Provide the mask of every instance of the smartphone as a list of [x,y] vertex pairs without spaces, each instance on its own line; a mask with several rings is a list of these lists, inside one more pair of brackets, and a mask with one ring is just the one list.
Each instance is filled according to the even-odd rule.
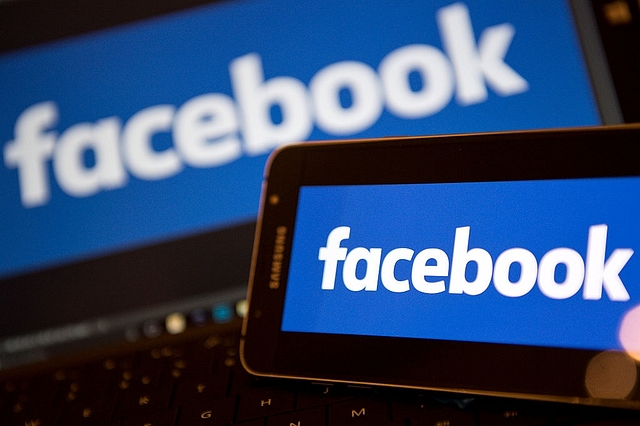
[[244,367],[254,375],[376,386],[401,387],[623,407],[640,408],[638,381],[640,302],[640,125],[617,127],[309,143],[286,146],[274,153],[268,162],[252,262],[248,312],[242,329],[241,356]]

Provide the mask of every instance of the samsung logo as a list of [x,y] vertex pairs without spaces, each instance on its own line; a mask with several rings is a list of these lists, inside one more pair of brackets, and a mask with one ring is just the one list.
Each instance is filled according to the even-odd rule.
[[287,234],[287,226],[280,226],[276,228],[276,233],[271,265],[269,287],[271,289],[278,289],[280,285],[282,268],[283,256]]

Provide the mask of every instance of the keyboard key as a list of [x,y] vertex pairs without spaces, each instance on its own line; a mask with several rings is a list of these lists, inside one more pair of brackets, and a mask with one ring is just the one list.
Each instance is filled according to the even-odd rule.
[[132,387],[139,386],[154,386],[159,387],[166,386],[171,380],[167,372],[169,368],[169,361],[162,359],[156,359],[148,356],[148,353],[136,360],[136,365],[129,371],[130,375],[126,378],[131,382]]
[[329,406],[328,423],[329,426],[371,426],[376,424],[387,423],[390,421],[389,410],[389,405],[386,400],[370,398],[358,398],[353,400],[337,403]]
[[57,424],[61,411],[61,407],[51,407],[47,408],[42,408],[27,412],[23,412],[15,415],[7,419],[5,424],[13,426],[54,426]]
[[178,383],[175,398],[175,404],[179,406],[223,398],[226,396],[226,391],[228,387],[229,374],[229,370],[223,370],[220,374],[216,375],[210,374],[199,377],[186,378]]
[[300,410],[313,407],[327,405],[337,402],[354,399],[353,394],[347,392],[343,389],[332,385],[312,384],[300,386],[297,393],[297,409]]
[[251,391],[241,395],[240,396],[237,418],[238,423],[239,422],[261,417],[264,417],[289,411],[294,411],[295,394],[291,391],[283,389],[266,388]]
[[65,426],[79,426],[102,425],[111,419],[115,407],[116,401],[115,394],[112,393],[101,398],[97,398],[93,400],[85,401],[75,401],[67,405],[67,409],[62,422]]
[[168,409],[171,395],[171,387],[162,388],[146,387],[142,389],[132,389],[124,394],[121,405],[119,414],[119,418],[127,418],[151,413]]
[[179,426],[222,426],[231,424],[233,422],[236,400],[235,396],[222,399],[193,405],[189,405],[182,407],[179,422]]
[[428,413],[421,417],[414,418],[410,420],[410,426],[440,426],[444,425],[449,426],[475,426],[476,424],[473,414],[469,411],[452,408],[441,408]]
[[479,412],[479,422],[480,426],[537,426],[546,425],[550,423],[543,411],[533,411],[518,407],[510,407],[506,405],[500,410],[483,410]]
[[293,412],[274,416],[267,418],[266,426],[325,426],[326,418],[326,407],[317,407],[311,409]]
[[122,426],[174,426],[176,421],[177,413],[177,409],[175,409],[170,411],[157,413],[152,414],[135,418],[127,419],[122,422]]
[[408,419],[411,418],[422,417],[434,411],[435,410],[443,408],[443,405],[429,398],[420,396],[416,397],[410,395],[406,395],[402,398],[393,400],[391,404],[392,408],[392,416],[394,420]]

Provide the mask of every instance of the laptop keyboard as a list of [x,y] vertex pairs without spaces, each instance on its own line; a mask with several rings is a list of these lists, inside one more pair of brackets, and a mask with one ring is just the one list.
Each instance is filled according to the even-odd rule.
[[4,380],[0,397],[0,424],[24,426],[94,425],[121,426],[349,426],[459,426],[512,425],[519,426],[554,425],[640,425],[640,415],[634,412],[492,398],[475,398],[427,392],[376,389],[253,378],[240,366],[238,351],[239,336],[236,329],[230,332],[213,333],[191,341],[174,344],[162,344],[152,348],[115,357],[104,357],[85,364],[51,370],[30,378]]

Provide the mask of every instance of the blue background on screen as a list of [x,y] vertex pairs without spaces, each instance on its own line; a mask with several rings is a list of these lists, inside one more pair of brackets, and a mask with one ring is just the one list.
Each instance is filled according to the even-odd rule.
[[[386,54],[409,44],[425,44],[444,50],[436,21],[436,11],[453,3],[444,1],[391,3],[384,1],[328,1],[309,3],[286,0],[224,2],[1,55],[0,60],[0,91],[3,97],[0,118],[0,144],[4,147],[14,139],[14,126],[20,114],[32,105],[51,100],[58,108],[59,118],[50,130],[58,135],[77,123],[92,123],[114,116],[124,124],[137,112],[156,105],[174,105],[177,109],[194,97],[208,93],[221,93],[235,100],[229,76],[229,64],[235,59],[254,52],[260,56],[266,80],[283,76],[295,78],[305,85],[323,68],[341,61],[359,61],[376,70]],[[0,263],[0,276],[13,274],[25,269],[48,265],[255,219],[263,170],[268,151],[256,155],[243,152],[239,159],[218,167],[198,168],[185,165],[182,171],[164,179],[147,181],[129,174],[125,185],[84,197],[75,197],[62,190],[51,170],[51,162],[46,163],[51,198],[41,206],[25,208],[21,203],[17,169],[8,167],[2,151],[3,160],[0,164],[0,246],[4,248]],[[509,22],[516,31],[503,61],[527,81],[528,91],[503,97],[489,87],[487,100],[463,107],[454,98],[433,115],[412,119],[398,117],[385,109],[373,125],[354,133],[336,135],[314,126],[306,139],[411,135],[589,125],[600,123],[567,5],[556,0],[523,4],[484,0],[466,2],[477,40],[486,28]],[[161,151],[173,147],[169,132],[154,136],[154,149]]]
[[[306,187],[301,189],[293,242],[282,329],[289,331],[392,336],[547,346],[601,349],[619,348],[617,330],[623,314],[640,303],[640,259],[635,252],[619,274],[630,296],[629,302],[611,301],[604,291],[600,300],[582,300],[582,289],[572,297],[562,300],[547,298],[536,286],[526,295],[515,298],[505,297],[496,290],[492,282],[485,292],[475,296],[464,294],[449,294],[449,277],[445,277],[446,292],[436,294],[423,294],[412,288],[404,293],[391,293],[379,283],[376,291],[349,291],[342,281],[342,260],[338,264],[334,290],[321,290],[324,262],[318,259],[319,248],[326,246],[328,233],[337,226],[351,226],[351,237],[341,243],[342,247],[382,248],[382,258],[392,249],[400,247],[412,248],[416,254],[424,248],[441,248],[451,260],[456,227],[470,226],[469,248],[483,248],[490,253],[494,263],[501,252],[514,247],[525,248],[534,254],[538,262],[549,250],[560,247],[572,248],[585,259],[589,226],[608,224],[606,259],[617,248],[640,249],[639,209],[640,205],[640,178],[618,178],[557,181],[537,181],[451,184]],[[395,274],[398,280],[410,278],[410,261],[399,261]]]

